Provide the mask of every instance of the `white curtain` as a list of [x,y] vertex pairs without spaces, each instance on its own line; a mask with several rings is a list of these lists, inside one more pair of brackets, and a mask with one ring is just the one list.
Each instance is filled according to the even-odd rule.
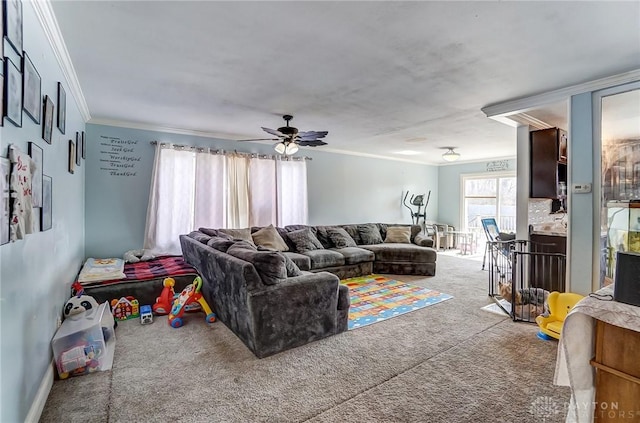
[[156,147],[146,222],[144,248],[152,250],[156,254],[181,254],[179,235],[188,233],[201,227],[218,228],[245,228],[251,226],[306,224],[308,220],[306,165],[305,160],[278,160],[238,155],[213,154],[204,149],[180,148],[167,144],[160,144]]
[[252,226],[266,226],[277,223],[277,195],[276,172],[276,161],[271,159],[251,159],[249,167],[249,189],[250,207],[249,224]]
[[278,212],[277,219],[277,224],[282,227],[294,224],[308,224],[308,218],[307,177],[306,160],[277,160],[277,185],[278,201],[277,208]]
[[194,205],[194,194],[195,190],[194,179],[196,165],[195,152],[188,150],[178,150],[166,145],[158,145],[155,155],[145,234],[144,248],[153,250],[157,254],[182,254],[177,234],[189,233],[193,227]]
[[248,175],[249,167],[249,157],[236,155],[226,157],[229,181],[228,186],[227,228],[245,228],[249,226],[249,179]]

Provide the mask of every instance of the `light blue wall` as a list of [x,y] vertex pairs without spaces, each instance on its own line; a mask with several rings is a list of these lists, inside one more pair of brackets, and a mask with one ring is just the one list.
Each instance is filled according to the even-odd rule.
[[[487,171],[487,166],[488,162],[477,162],[473,163],[464,163],[452,165],[444,165],[439,167],[438,174],[438,214],[438,223],[444,223],[460,229],[461,219],[460,201],[461,191],[461,175],[470,174],[493,173]],[[508,159],[508,171],[516,172],[516,159]]]
[[[90,124],[87,128],[88,137],[86,183],[86,256],[100,257],[121,256],[126,250],[142,248],[154,152],[151,140],[240,151],[273,154],[271,145],[252,143],[239,143],[232,141],[184,135]],[[409,211],[401,206],[401,192],[408,190],[414,193],[425,193],[432,189],[433,195],[427,209],[428,218],[435,219],[437,207],[437,167],[386,160],[335,154],[306,149],[296,154],[313,158],[308,163],[309,224],[322,224],[362,222],[388,222],[392,223],[411,222]],[[135,176],[111,176],[108,171],[102,170],[105,149],[111,138],[137,141],[131,156],[141,158],[134,168]]]
[[[23,112],[22,129],[5,120],[0,132],[0,155],[6,157],[9,144],[14,144],[27,153],[29,141],[36,142],[43,150],[45,174],[53,178],[53,226],[51,230],[27,235],[25,239],[0,246],[0,385],[1,389],[0,422],[21,422],[25,420],[41,383],[50,365],[52,358],[50,343],[56,329],[56,321],[69,294],[70,286],[80,267],[84,256],[84,162],[74,175],[67,173],[68,139],[75,138],[75,131],[84,131],[84,124],[67,83],[66,135],[61,134],[54,123],[52,145],[47,144],[41,137],[42,126],[35,123]],[[62,72],[30,2],[23,2],[24,48],[41,76],[42,82],[42,94],[51,96],[57,109],[57,81],[63,81]],[[4,51],[17,65],[19,58],[5,41]]]

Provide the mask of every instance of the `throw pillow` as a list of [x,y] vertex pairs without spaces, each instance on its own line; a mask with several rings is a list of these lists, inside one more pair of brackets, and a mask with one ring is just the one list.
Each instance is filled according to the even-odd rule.
[[302,229],[296,230],[288,232],[288,236],[291,241],[295,244],[297,252],[302,253],[308,251],[316,250],[320,249],[324,249],[321,243],[313,233],[310,228],[304,228]]
[[364,225],[358,225],[358,232],[361,239],[363,245],[379,244],[383,242],[379,229],[376,224],[366,224]]
[[345,229],[337,227],[331,227],[326,229],[329,237],[335,246],[337,248],[356,247],[356,244],[352,237],[349,235]]
[[278,251],[288,251],[289,248],[284,240],[272,224],[255,232],[251,235],[253,240],[254,244],[273,250]]
[[199,231],[193,231],[187,235],[190,237],[202,243],[206,244],[211,238],[211,236]]
[[248,262],[252,263],[264,284],[269,285],[277,284],[287,278],[287,270],[285,264],[285,259],[282,253],[274,251],[258,251],[255,246],[246,242],[243,241],[234,243],[227,251],[228,254]]
[[243,240],[255,245],[251,236],[250,228],[243,229],[219,229],[218,232],[224,234],[228,235],[235,239]]
[[230,247],[236,243],[236,241],[235,241],[221,237],[212,237],[207,243],[207,245],[219,251],[223,252],[227,252],[227,251]]
[[286,254],[282,254],[285,259],[285,266],[287,274],[287,277],[292,277],[299,276],[303,274],[302,272],[296,264]]
[[383,243],[403,243],[408,244],[410,243],[411,227],[407,226],[403,227],[393,227],[391,226],[387,228],[386,237]]
[[218,236],[218,230],[216,229],[210,228],[206,228],[202,227],[198,229],[198,231],[210,236]]

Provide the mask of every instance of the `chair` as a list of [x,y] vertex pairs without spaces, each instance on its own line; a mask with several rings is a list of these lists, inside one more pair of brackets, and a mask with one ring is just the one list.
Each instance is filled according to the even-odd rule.
[[548,301],[549,311],[550,313],[548,317],[541,315],[536,318],[536,322],[540,328],[540,332],[556,339],[560,339],[561,334],[564,321],[567,315],[576,304],[585,297],[581,295],[573,293],[562,293],[556,291],[549,293]]
[[495,218],[483,218],[481,222],[486,236],[487,242],[485,245],[485,252],[483,258],[482,270],[484,270],[486,261],[487,253],[489,252],[493,255],[494,263],[498,263],[499,256],[506,262],[508,267],[510,267],[511,259],[510,261],[511,243],[508,243],[516,238],[514,234],[501,233],[497,225]]

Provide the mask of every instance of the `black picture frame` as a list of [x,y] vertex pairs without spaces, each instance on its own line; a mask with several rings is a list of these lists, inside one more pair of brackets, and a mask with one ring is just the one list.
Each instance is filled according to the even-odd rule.
[[42,137],[48,144],[52,144],[52,136],[53,122],[54,106],[53,102],[47,94],[44,98],[43,107],[43,127]]
[[27,114],[36,124],[40,124],[41,112],[41,78],[33,63],[25,51],[23,54],[22,64],[23,70],[23,109]]
[[4,14],[4,34],[5,38],[18,55],[21,56],[23,51],[23,17],[22,0],[3,0]]
[[22,73],[9,57],[6,57],[4,73],[5,77],[4,106],[6,119],[18,127],[22,127]]
[[80,132],[76,132],[76,145],[75,164],[78,166],[82,165],[81,164],[81,137]]
[[41,231],[46,231],[52,228],[52,176],[43,175],[43,203],[40,216],[40,227]]
[[58,111],[57,116],[57,126],[59,130],[62,134],[65,134],[66,118],[66,93],[63,86],[61,82],[58,82],[57,85],[58,89],[57,96]]
[[10,177],[11,163],[8,158],[0,157],[0,245],[8,243],[10,239],[10,219],[11,215],[10,202]]
[[5,34],[4,13],[4,3],[3,1],[3,5],[0,6],[0,37],[2,37],[2,39],[0,43],[0,57],[4,57],[4,43],[3,38]]
[[[5,114],[4,81],[5,81],[4,74],[4,62],[0,59],[0,72],[2,73],[0,76],[0,127],[4,126],[3,118]],[[4,44],[4,42],[0,42],[0,45]],[[0,7],[0,10],[2,10],[2,7]]]
[[75,144],[73,140],[69,140],[68,153],[68,172],[72,174],[74,174],[75,170],[75,159],[76,151],[75,153],[76,148]]
[[86,159],[86,142],[85,131],[82,131],[81,140],[82,138],[82,159]]
[[29,155],[36,165],[36,170],[33,174],[31,186],[32,206],[36,208],[42,207],[43,194],[42,189],[43,167],[43,149],[33,142],[28,142],[28,151]]

